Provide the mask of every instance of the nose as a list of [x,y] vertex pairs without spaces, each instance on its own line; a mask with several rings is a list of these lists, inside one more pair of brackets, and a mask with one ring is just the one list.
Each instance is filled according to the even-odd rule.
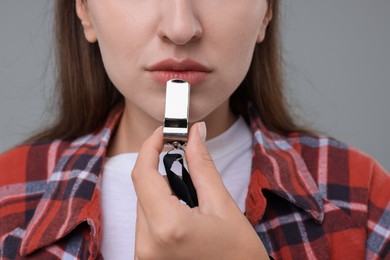
[[193,2],[189,0],[162,0],[166,1],[164,7],[161,19],[158,28],[158,34],[161,39],[172,43],[178,45],[184,45],[189,43],[195,41],[201,37],[203,33],[203,29],[194,9]]

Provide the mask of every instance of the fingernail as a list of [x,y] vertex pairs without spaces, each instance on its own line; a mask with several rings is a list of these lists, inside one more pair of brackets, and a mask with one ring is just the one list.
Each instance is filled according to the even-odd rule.
[[207,130],[205,122],[201,122],[199,123],[198,124],[198,132],[199,136],[204,143],[206,140]]

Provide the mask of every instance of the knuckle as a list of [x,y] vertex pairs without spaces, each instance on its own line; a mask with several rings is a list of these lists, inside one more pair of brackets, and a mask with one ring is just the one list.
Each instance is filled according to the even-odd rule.
[[131,177],[133,184],[137,183],[137,182],[140,177],[140,176],[144,170],[143,171],[142,167],[136,164],[133,169],[130,175],[131,175]]
[[156,259],[156,253],[155,255],[156,250],[154,250],[150,245],[148,246],[136,246],[135,252],[136,258],[136,259],[141,260],[147,260]]
[[[177,222],[176,221],[175,224],[167,224],[161,225],[153,230],[153,233],[156,243],[161,246],[173,246],[179,244],[185,237],[185,233],[183,229],[183,225],[177,224]],[[172,223],[174,223],[174,222],[173,220]]]
[[215,168],[215,166],[214,162],[211,157],[209,153],[202,153],[200,156],[204,166],[210,168]]
[[134,184],[135,180],[136,181],[138,173],[137,174],[138,170],[136,166],[132,171],[131,174],[131,178]]

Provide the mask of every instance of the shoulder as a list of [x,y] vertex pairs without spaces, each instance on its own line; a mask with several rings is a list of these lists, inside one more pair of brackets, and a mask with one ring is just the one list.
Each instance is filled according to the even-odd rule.
[[[324,225],[328,224],[341,230],[349,225],[357,226],[364,231],[365,254],[367,259],[387,258],[390,246],[389,218],[390,206],[390,175],[374,158],[357,149],[331,137],[310,135],[295,135],[296,140],[291,141],[296,151],[300,153],[311,175],[316,183],[324,204],[325,220]],[[356,234],[355,239],[359,236]]]
[[16,147],[1,154],[0,155],[0,187],[12,184],[28,182],[30,180],[39,180],[46,179],[49,168],[54,167],[61,154],[69,144],[67,141],[55,140],[53,141],[45,141],[21,145]]
[[333,203],[341,208],[350,215],[354,212],[365,212],[370,211],[369,205],[373,203],[377,204],[379,208],[386,208],[387,204],[390,199],[390,189],[386,188],[390,185],[390,176],[386,171],[375,159],[361,151],[340,141],[330,137],[317,135],[305,135],[293,134],[290,140],[295,150],[299,152],[309,171],[325,199]]
[[50,141],[20,145],[10,150],[0,154],[0,223],[2,223],[0,230],[0,248],[4,250],[1,255],[7,259],[13,259],[19,255],[19,251],[20,244],[28,226],[47,187],[48,179],[51,174],[50,170],[55,166],[60,155],[68,145],[67,142],[56,140],[58,141]]
[[20,163],[24,160],[25,162],[29,152],[30,146],[26,145],[24,146],[20,146],[8,151],[1,154],[0,155],[0,173],[2,176],[1,180],[5,180],[3,179],[7,177],[13,177],[8,173],[15,172],[16,169],[20,169],[20,171],[23,171],[25,165]]
[[341,177],[340,174],[344,172],[344,177],[359,178],[365,177],[369,179],[370,177],[380,166],[375,159],[356,148],[334,138],[325,135],[303,134],[292,134],[287,138],[293,147],[302,157],[310,171],[316,175],[324,172]]

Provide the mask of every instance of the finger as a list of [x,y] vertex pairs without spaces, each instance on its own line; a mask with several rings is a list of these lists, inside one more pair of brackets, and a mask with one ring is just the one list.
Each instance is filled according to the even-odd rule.
[[159,155],[163,148],[163,143],[162,128],[159,128],[146,140],[142,146],[140,151],[132,173],[132,178],[134,186],[139,202],[144,210],[147,219],[152,218],[160,215],[161,212],[165,212],[171,201],[172,193],[169,186],[158,171]]
[[138,165],[136,162],[135,167],[141,167],[142,165],[142,169],[155,169],[155,171],[158,167],[159,161],[159,155],[161,152],[163,148],[163,144],[162,127],[158,127],[152,134],[148,139],[146,139],[141,148],[138,156],[137,159]]
[[192,180],[197,191],[198,199],[200,204],[207,202],[211,202],[216,204],[220,204],[222,200],[231,199],[230,195],[226,189],[223,183],[205,144],[206,128],[204,121],[193,125],[191,128],[188,141],[186,148],[186,158]]

